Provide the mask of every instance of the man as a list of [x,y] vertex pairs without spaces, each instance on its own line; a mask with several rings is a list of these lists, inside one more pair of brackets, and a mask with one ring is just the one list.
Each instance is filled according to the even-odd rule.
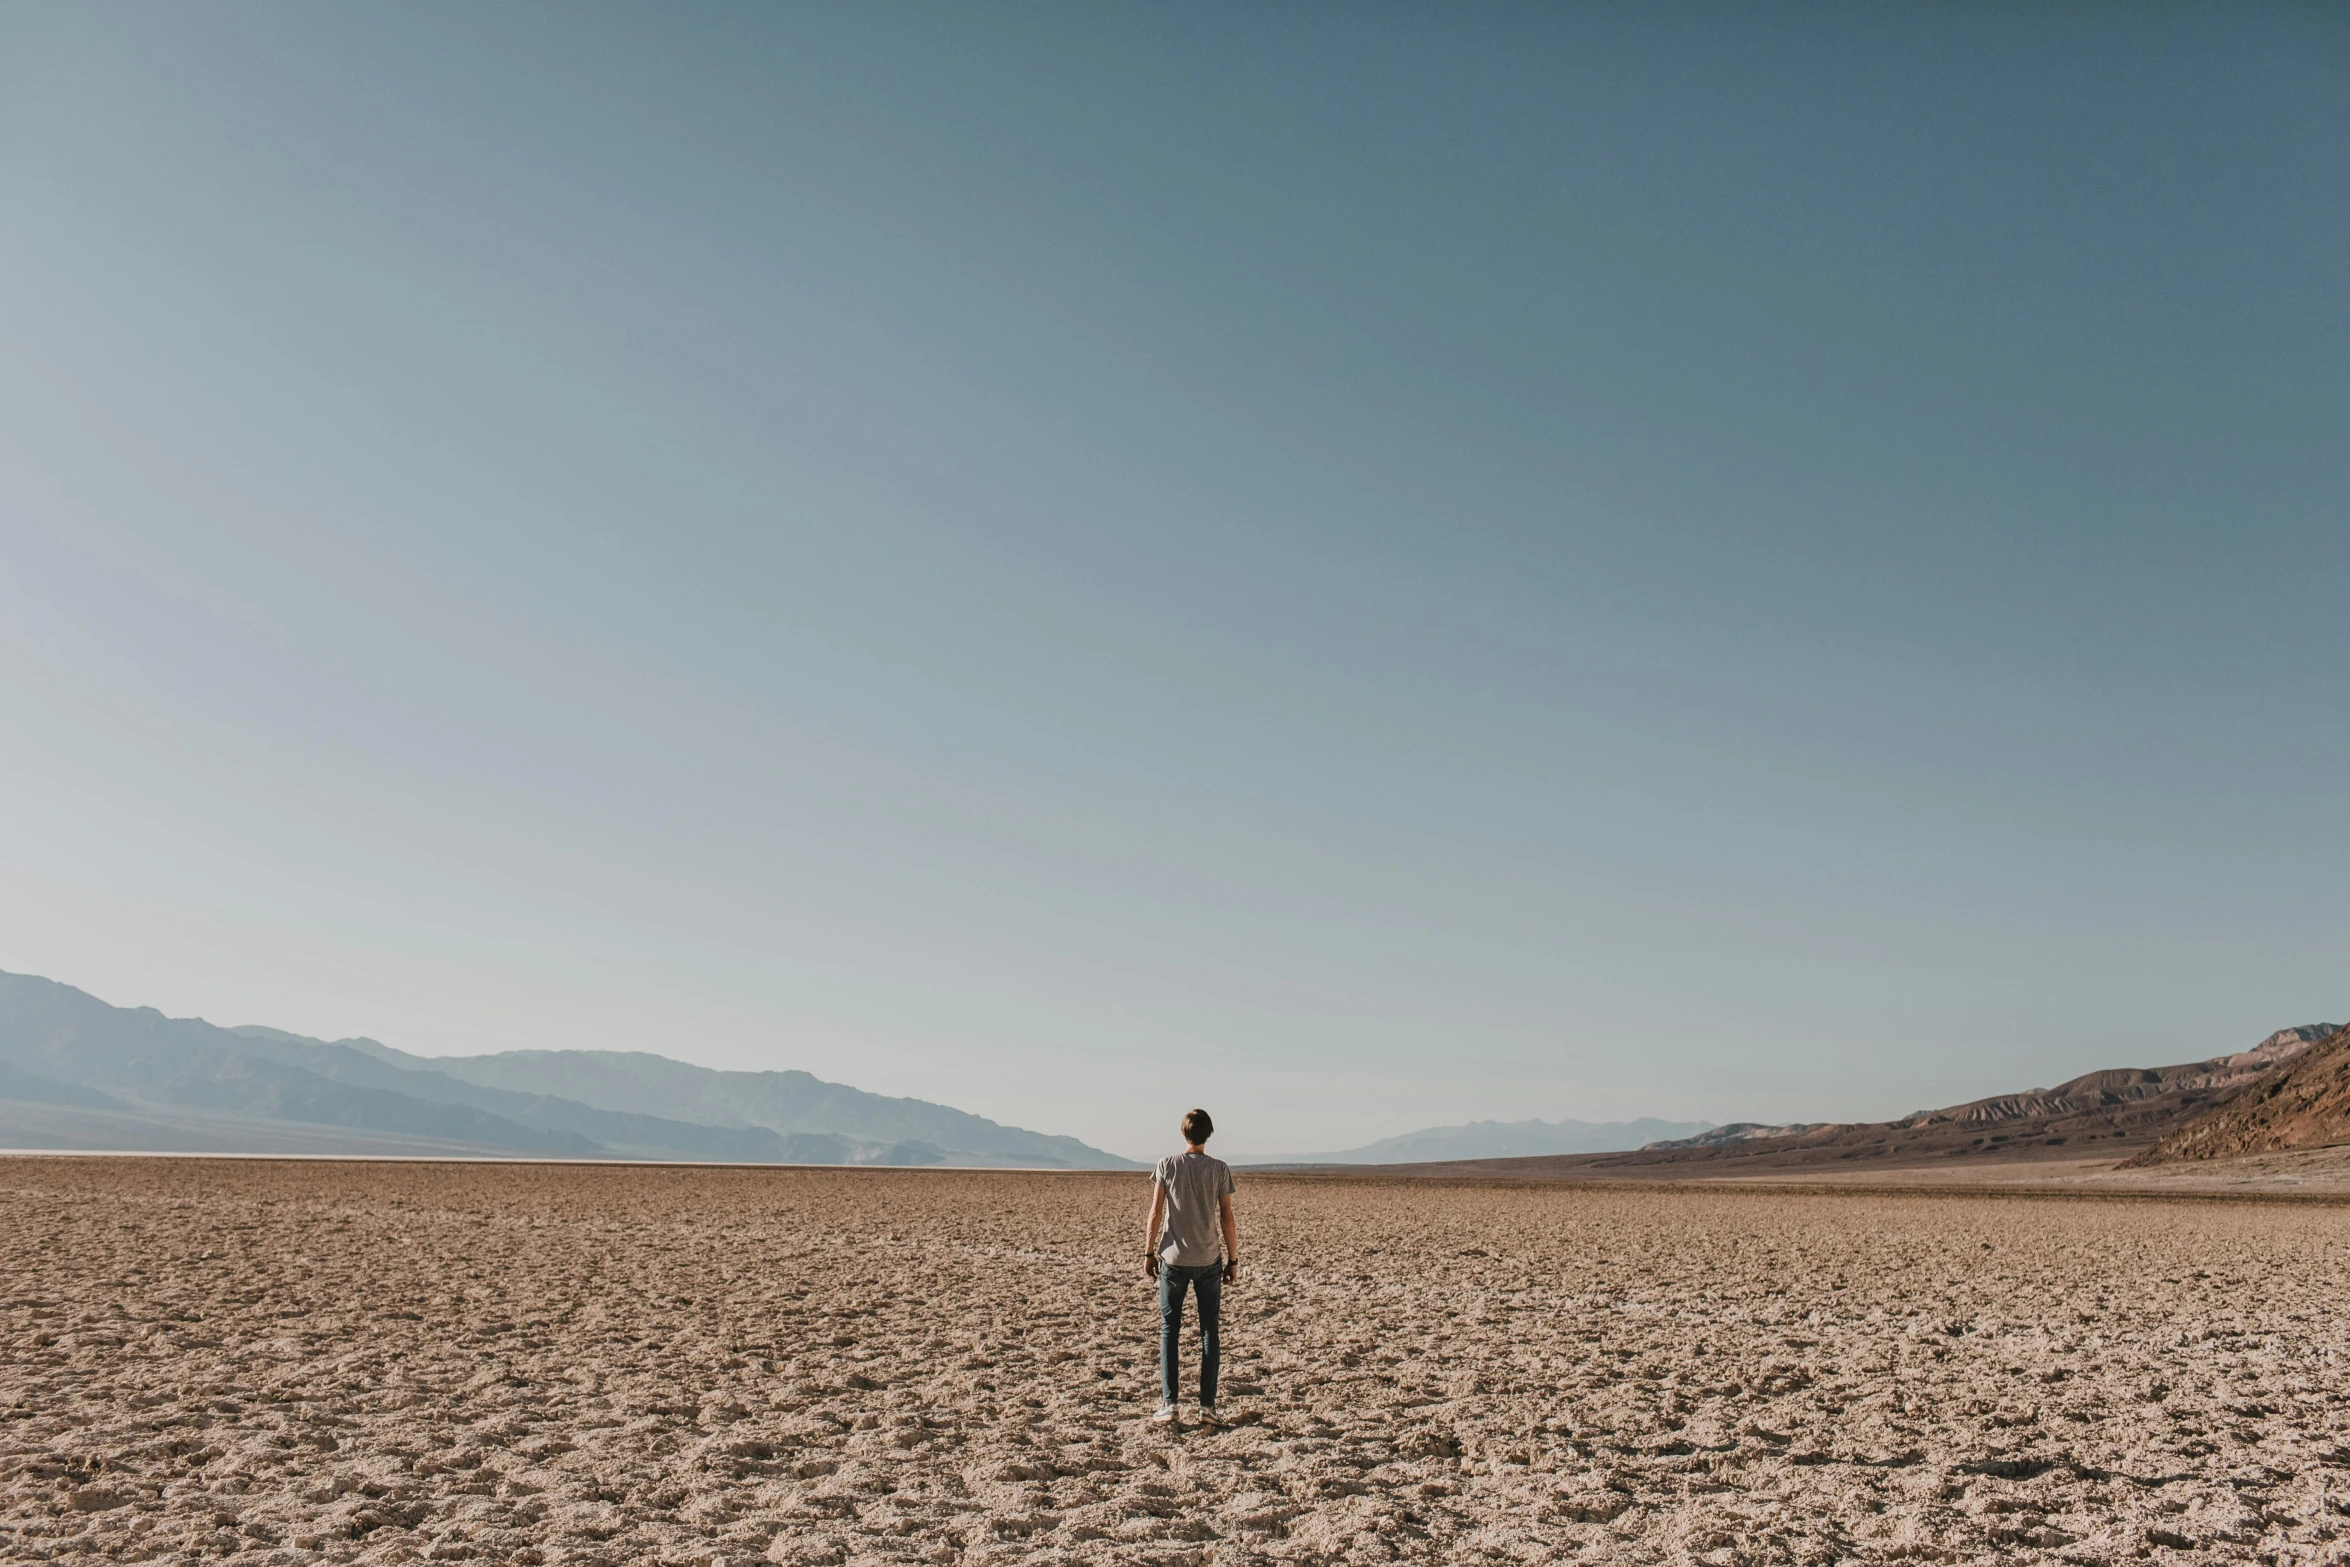
[[1222,1285],[1238,1280],[1237,1238],[1232,1199],[1234,1185],[1228,1165],[1204,1152],[1214,1124],[1205,1109],[1194,1108],[1181,1121],[1186,1153],[1162,1159],[1153,1173],[1153,1194],[1146,1230],[1146,1275],[1158,1281],[1161,1321],[1161,1402],[1151,1419],[1167,1424],[1177,1419],[1178,1345],[1186,1289],[1197,1293],[1202,1356],[1199,1389],[1202,1418],[1212,1425],[1217,1422],[1216,1398],[1220,1361],[1220,1294]]

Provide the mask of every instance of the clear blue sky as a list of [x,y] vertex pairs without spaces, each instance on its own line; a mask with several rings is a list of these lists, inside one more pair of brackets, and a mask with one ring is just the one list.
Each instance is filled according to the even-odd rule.
[[2337,7],[918,7],[16,6],[0,15],[0,960],[127,1003],[441,1051],[640,1046],[715,1065],[792,1067],[1147,1153],[1192,1102],[1216,1108],[1234,1152],[1327,1147],[1467,1117],[1871,1118],[2125,1063],[2198,1058],[2350,1007],[2350,11]]

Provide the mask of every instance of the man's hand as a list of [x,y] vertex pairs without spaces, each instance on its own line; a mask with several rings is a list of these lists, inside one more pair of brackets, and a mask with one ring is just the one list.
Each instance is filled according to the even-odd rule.
[[1225,1263],[1223,1270],[1223,1283],[1228,1284],[1236,1284],[1239,1273],[1239,1265],[1236,1259],[1228,1259]]
[[1145,1266],[1146,1277],[1154,1281],[1159,1278],[1161,1265],[1159,1256],[1154,1252],[1146,1253]]

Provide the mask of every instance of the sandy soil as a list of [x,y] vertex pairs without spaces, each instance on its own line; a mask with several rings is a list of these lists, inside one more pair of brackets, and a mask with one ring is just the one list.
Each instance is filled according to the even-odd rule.
[[1144,1188],[1139,1178],[906,1172],[24,1158],[0,1162],[7,1298],[0,1305],[0,1559],[577,1562],[1933,1561],[2350,1560],[2350,1207],[2294,1204],[1243,1179],[1250,1278],[1228,1297],[1228,1429],[1152,1427],[1154,1305],[1133,1259]]

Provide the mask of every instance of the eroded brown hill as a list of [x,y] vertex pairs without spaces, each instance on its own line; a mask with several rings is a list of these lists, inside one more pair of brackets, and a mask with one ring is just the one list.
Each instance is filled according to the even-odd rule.
[[[2118,1068],[2089,1073],[2052,1088],[1999,1095],[1881,1123],[1835,1123],[1780,1129],[1744,1125],[1722,1128],[1699,1138],[1621,1153],[1467,1162],[1406,1168],[1436,1173],[1531,1177],[1683,1179],[1863,1167],[1903,1168],[1972,1159],[2007,1163],[2135,1155],[2308,1052],[2320,1040],[2341,1038],[2335,1024],[2315,1024],[2280,1030],[2249,1050],[2198,1062],[2151,1068]],[[2264,1147],[2313,1146],[2275,1143]]]
[[2257,1077],[2207,1112],[2167,1132],[2157,1143],[2128,1162],[2139,1166],[2178,1161],[2217,1159],[2270,1151],[2324,1147],[2350,1142],[2350,1028],[2343,1028],[2278,1071]]

